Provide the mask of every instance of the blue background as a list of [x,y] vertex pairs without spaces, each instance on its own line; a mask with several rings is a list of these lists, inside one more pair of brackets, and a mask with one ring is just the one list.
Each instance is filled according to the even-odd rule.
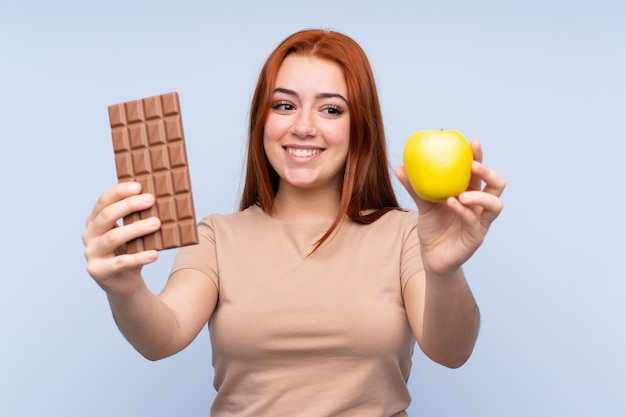
[[[409,385],[414,400],[409,412],[416,416],[614,416],[626,414],[626,302],[624,189],[626,142],[626,3],[622,1],[492,0],[286,2],[246,1],[0,1],[0,199],[0,416],[207,416],[213,396],[209,334],[204,330],[189,348],[172,358],[150,363],[135,352],[117,331],[103,293],[86,273],[81,240],[85,219],[100,193],[116,182],[107,105],[172,91],[180,93],[197,214],[236,211],[241,190],[248,107],[260,66],[277,43],[294,31],[310,27],[336,29],[354,37],[369,54],[378,82],[393,166],[400,165],[404,140],[417,129],[456,129],[483,141],[486,163],[508,177],[504,211],[466,270],[483,315],[481,334],[473,356],[464,367],[453,371],[432,363],[417,350]],[[176,251],[164,251],[159,262],[144,269],[147,282],[157,293],[162,288]],[[395,182],[402,204],[413,207],[406,193]]]

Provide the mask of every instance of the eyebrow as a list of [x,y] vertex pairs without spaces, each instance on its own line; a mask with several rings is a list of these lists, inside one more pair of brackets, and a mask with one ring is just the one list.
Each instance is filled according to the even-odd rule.
[[[335,93],[319,93],[314,96],[318,99],[323,98],[338,98],[342,100],[349,106],[349,102],[346,98],[339,94]],[[274,93],[282,93],[296,97],[298,97],[298,93],[296,91],[284,88],[278,88],[274,89]]]

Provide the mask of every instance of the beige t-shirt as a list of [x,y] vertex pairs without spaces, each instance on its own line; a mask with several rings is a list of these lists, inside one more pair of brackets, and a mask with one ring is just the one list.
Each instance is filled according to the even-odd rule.
[[209,323],[217,394],[211,416],[347,416],[372,417],[405,416],[411,399],[407,386],[415,340],[408,323],[402,297],[405,283],[423,268],[416,229],[417,212],[391,211],[372,224],[363,226],[347,219],[334,236],[309,257],[313,245],[327,230],[328,224],[291,225],[273,219],[257,206],[229,215],[214,215],[204,218],[199,225],[200,244],[180,249],[171,272],[189,267],[202,271],[219,289],[218,305]]

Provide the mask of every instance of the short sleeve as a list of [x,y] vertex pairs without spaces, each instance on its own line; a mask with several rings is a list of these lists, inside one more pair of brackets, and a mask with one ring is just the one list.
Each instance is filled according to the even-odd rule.
[[404,227],[401,258],[400,261],[400,274],[402,292],[409,280],[424,270],[420,248],[420,244],[417,231],[417,214],[411,213],[412,215],[408,216],[412,221]]
[[214,284],[219,290],[219,278],[216,245],[215,223],[213,218],[210,216],[202,219],[198,226],[199,243],[195,245],[191,245],[180,248],[175,258],[170,274],[170,276],[175,272],[184,269],[194,269],[206,275]]

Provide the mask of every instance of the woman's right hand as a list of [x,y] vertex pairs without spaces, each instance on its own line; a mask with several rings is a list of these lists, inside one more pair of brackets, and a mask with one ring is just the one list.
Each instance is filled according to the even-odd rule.
[[159,218],[154,217],[137,221],[129,225],[117,227],[116,221],[131,213],[147,209],[153,206],[155,202],[154,196],[148,193],[140,194],[141,184],[134,182],[118,183],[101,195],[86,221],[86,229],[82,236],[85,249],[85,257],[87,261],[87,271],[92,277],[105,291],[109,297],[120,298],[129,298],[135,293],[141,281],[141,270],[143,266],[155,261],[159,256],[156,250],[145,251],[132,254],[126,254],[124,248],[126,243],[134,238],[157,231],[161,226]]

